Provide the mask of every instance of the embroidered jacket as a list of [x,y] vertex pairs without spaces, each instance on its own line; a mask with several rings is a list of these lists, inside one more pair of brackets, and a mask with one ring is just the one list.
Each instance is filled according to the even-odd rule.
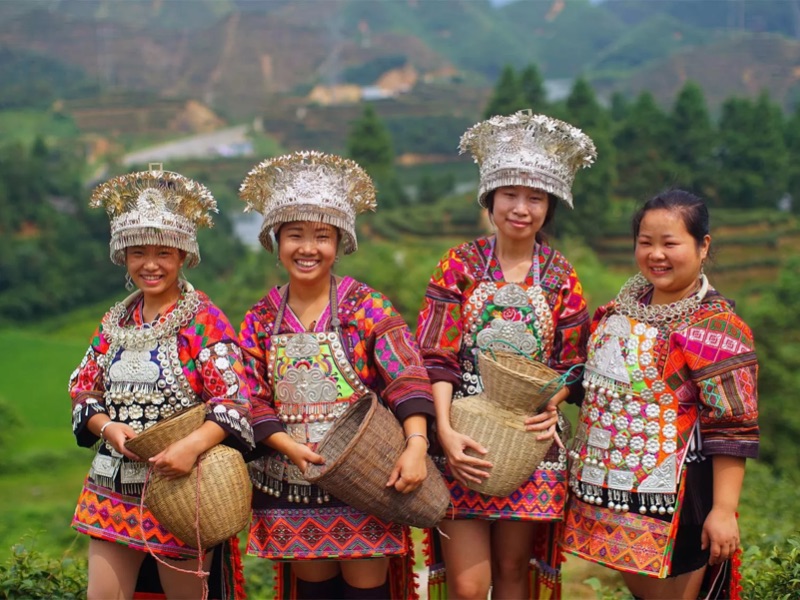
[[[419,317],[417,335],[425,363],[432,382],[443,381],[451,382],[457,391],[462,385],[462,366],[465,361],[475,361],[470,351],[475,344],[465,338],[467,304],[481,282],[502,280],[502,272],[493,253],[491,238],[482,237],[449,250],[440,261],[430,280]],[[571,264],[556,250],[544,244],[540,248],[540,283],[552,315],[554,328],[552,348],[546,348],[550,366],[561,373],[573,367],[584,362],[589,328],[589,317],[580,282]],[[583,394],[580,385],[576,383],[571,386],[570,402],[578,402]],[[526,289],[534,285],[534,277],[530,272],[522,284]],[[516,319],[512,308],[504,310],[503,318]],[[536,328],[535,320],[525,322],[528,329]]]
[[[207,419],[215,422],[229,434],[225,442],[243,452],[253,447],[253,434],[250,422],[250,398],[244,382],[244,369],[235,333],[226,316],[204,293],[198,292],[200,305],[195,315],[177,334],[177,357],[184,376],[199,400],[207,405]],[[70,378],[69,387],[73,410],[73,430],[79,445],[86,447],[92,446],[98,439],[86,426],[91,417],[99,413],[106,413],[116,420],[116,410],[107,404],[105,394],[109,385],[104,379],[104,365],[108,366],[120,359],[106,354],[111,347],[100,324],[82,361]],[[130,410],[142,411],[140,422],[146,423],[145,427],[157,422],[172,412],[166,400],[156,405],[138,406]],[[143,326],[140,298],[127,309],[121,325]],[[160,378],[172,377],[172,374],[162,372]],[[175,409],[181,406],[178,400]]]
[[[338,302],[338,315],[349,360],[362,382],[382,399],[401,422],[407,417],[414,414],[434,415],[431,387],[415,341],[408,327],[386,297],[368,286],[349,277],[345,277],[337,284]],[[271,345],[271,336],[277,333],[298,333],[306,330],[287,306],[280,332],[274,332],[274,323],[281,301],[282,290],[277,286],[248,311],[241,326],[239,340],[245,356],[245,371],[253,402],[253,423],[255,440],[262,440],[284,429],[275,410],[272,385],[267,374],[267,366]],[[313,328],[318,332],[332,330],[330,308],[328,306]]]

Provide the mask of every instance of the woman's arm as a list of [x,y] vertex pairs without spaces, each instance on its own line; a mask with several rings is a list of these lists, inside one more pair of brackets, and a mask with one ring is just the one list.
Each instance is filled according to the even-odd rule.
[[191,471],[200,455],[221,442],[228,436],[228,432],[215,422],[207,419],[200,427],[185,437],[170,445],[166,449],[148,460],[154,468],[167,478],[172,479],[188,475]]
[[471,449],[480,454],[484,455],[489,451],[469,437],[454,430],[451,425],[450,418],[450,407],[452,403],[453,387],[449,382],[441,381],[433,384],[433,394],[436,413],[437,433],[439,441],[447,458],[451,473],[463,486],[468,481],[479,483],[490,476],[486,469],[490,469],[493,465],[488,461],[467,455],[466,450]]
[[324,458],[310,449],[309,447],[296,441],[285,432],[281,431],[270,435],[261,442],[267,446],[286,456],[303,472],[307,469],[308,463],[319,464],[324,464]]
[[716,455],[711,458],[713,471],[713,506],[704,523],[702,533],[702,549],[710,548],[709,564],[714,565],[724,562],[732,557],[739,544],[739,532],[736,514],[745,471],[745,458],[723,455]]

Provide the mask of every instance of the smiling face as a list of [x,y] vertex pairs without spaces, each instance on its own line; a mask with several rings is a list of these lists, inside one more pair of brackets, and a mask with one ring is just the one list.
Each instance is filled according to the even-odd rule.
[[146,303],[152,300],[162,303],[176,298],[180,293],[178,282],[180,271],[186,257],[186,253],[173,247],[152,245],[130,246],[125,249],[126,267],[134,283],[144,294]]
[[288,272],[290,280],[297,284],[314,284],[330,278],[331,271],[336,258],[338,246],[338,230],[333,226],[316,222],[302,221],[283,224],[278,232],[278,258]]
[[697,284],[703,262],[707,256],[711,239],[709,235],[705,235],[700,243],[688,232],[682,211],[660,208],[647,211],[641,221],[635,243],[635,256],[637,264],[645,278],[654,286],[652,304],[664,304],[674,302],[689,295]]
[[493,193],[491,213],[491,218],[496,228],[498,236],[502,236],[514,241],[532,240],[543,226],[548,213],[549,201],[548,194],[542,190],[526,186],[504,186],[496,189]]

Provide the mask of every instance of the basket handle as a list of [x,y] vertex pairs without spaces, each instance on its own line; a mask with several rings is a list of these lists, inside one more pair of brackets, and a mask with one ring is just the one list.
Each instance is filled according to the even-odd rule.
[[[513,350],[521,356],[530,358],[530,355],[522,350],[518,347],[512,343],[507,341],[500,342],[505,346],[506,346]],[[490,343],[478,348],[482,351],[488,351],[492,357],[496,362],[497,358],[493,347],[493,343]]]
[[565,386],[571,385],[575,383],[579,380],[579,376],[575,376],[570,380],[570,376],[575,369],[584,367],[584,363],[578,363],[569,368],[567,371],[547,382],[541,389],[542,393],[552,385],[556,385],[553,391],[540,405],[537,409],[539,411]]

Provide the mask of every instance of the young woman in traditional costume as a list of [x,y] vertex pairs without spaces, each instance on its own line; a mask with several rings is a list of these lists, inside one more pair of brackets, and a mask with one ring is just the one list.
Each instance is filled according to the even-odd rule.
[[354,161],[316,152],[300,152],[262,162],[251,171],[241,186],[240,197],[265,217],[259,240],[268,251],[277,251],[278,261],[288,273],[288,284],[271,289],[246,315],[240,333],[254,405],[254,430],[263,457],[250,464],[254,486],[254,512],[247,551],[253,555],[283,562],[278,569],[278,598],[414,598],[412,546],[409,529],[360,512],[305,481],[301,475],[309,461],[319,464],[321,457],[314,452],[316,445],[348,406],[370,389],[395,413],[406,434],[406,447],[386,484],[405,494],[417,488],[426,476],[427,425],[434,417],[430,383],[410,330],[385,296],[350,277],[333,275],[337,254],[356,251],[355,214],[375,207],[375,190],[369,177]]
[[[151,170],[115,177],[95,189],[90,205],[105,208],[111,219],[111,260],[127,268],[128,290],[137,290],[105,314],[84,358],[70,379],[74,433],[80,446],[99,444],[73,519],[73,528],[90,536],[88,598],[132,598],[141,566],[150,551],[172,566],[188,571],[198,552],[177,539],[159,524],[145,505],[140,513],[142,490],[149,466],[171,479],[189,474],[199,455],[222,441],[244,452],[253,447],[250,406],[236,334],[225,315],[207,297],[182,278],[182,267],[195,267],[200,261],[196,227],[212,225],[209,212],[216,211],[216,203],[207,188],[178,174],[153,166]],[[207,405],[206,420],[202,426],[145,463],[125,447],[126,442],[164,418],[200,403]],[[242,596],[241,566],[235,538],[207,552],[203,569],[211,568],[210,595],[214,598],[237,598]],[[204,586],[200,577],[159,564],[160,584],[168,598],[200,598]]]
[[[434,390],[441,464],[452,496],[452,507],[439,528],[445,535],[432,531],[428,551],[431,598],[486,598],[491,586],[493,598],[558,597],[560,588],[560,562],[556,544],[567,492],[567,452],[556,443],[522,488],[505,498],[484,495],[466,488],[466,482],[488,477],[492,464],[464,453],[468,448],[480,454],[487,451],[473,440],[453,429],[450,420],[450,404],[482,390],[477,368],[477,352],[479,348],[514,349],[563,373],[584,361],[589,319],[581,285],[571,264],[546,242],[541,230],[551,222],[558,199],[572,207],[571,187],[577,169],[591,165],[596,155],[592,141],[579,130],[562,121],[524,111],[505,117],[495,117],[470,128],[461,139],[460,152],[471,152],[480,169],[479,203],[488,210],[494,233],[451,249],[440,261],[430,281],[419,318],[417,337]],[[579,399],[579,384],[559,390],[542,412],[524,421],[532,434],[546,440],[568,425],[556,408],[563,400]]]
[[628,587],[638,599],[697,599],[702,585],[704,598],[736,598],[738,531],[736,513],[746,459],[756,457],[758,449],[757,400],[757,362],[751,330],[734,312],[733,304],[712,288],[702,270],[710,245],[708,209],[700,199],[682,190],[672,190],[652,198],[633,218],[635,258],[641,272],[626,283],[615,300],[598,310],[593,321],[584,384],[586,390],[572,453],[570,484],[573,492],[568,507],[563,546],[567,552],[621,571]]

